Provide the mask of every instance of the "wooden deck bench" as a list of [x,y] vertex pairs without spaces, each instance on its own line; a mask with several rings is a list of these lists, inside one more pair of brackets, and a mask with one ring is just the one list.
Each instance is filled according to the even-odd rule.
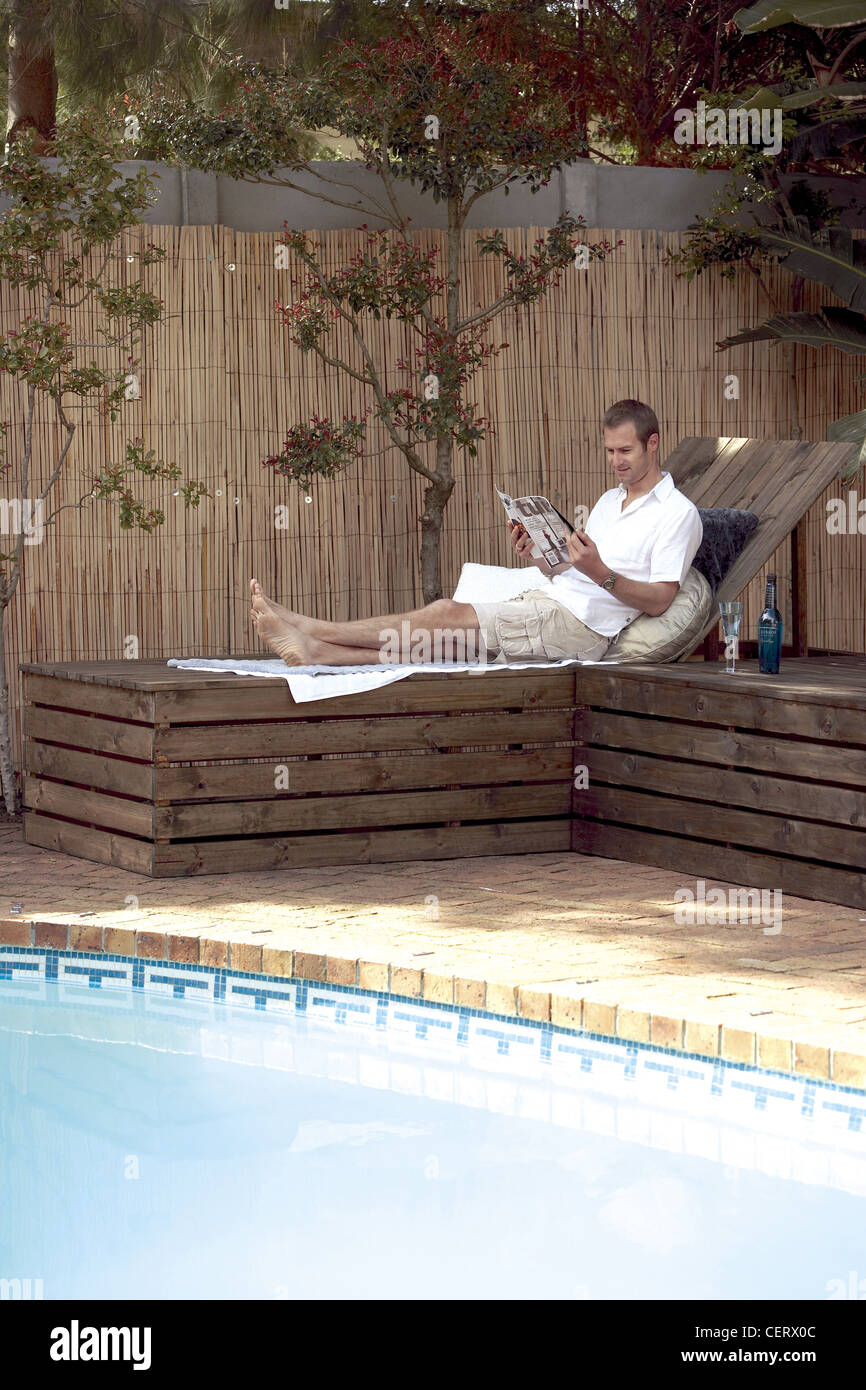
[[364,695],[296,705],[285,682],[170,668],[154,661],[25,666],[25,837],[28,842],[158,877],[292,867],[572,849],[866,908],[866,664],[812,659],[786,662],[779,677],[760,676],[751,662],[736,677],[706,663],[416,676]]
[[363,695],[295,704],[285,681],[170,668],[164,662],[122,661],[24,666],[25,836],[31,842],[159,877],[239,870],[568,849],[570,842],[574,676],[572,669],[416,676]]

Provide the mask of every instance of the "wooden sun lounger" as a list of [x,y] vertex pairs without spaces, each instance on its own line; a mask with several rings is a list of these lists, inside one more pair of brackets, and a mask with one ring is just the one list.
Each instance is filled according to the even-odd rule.
[[[807,656],[805,534],[801,522],[806,512],[856,452],[855,445],[829,442],[710,437],[688,437],[680,442],[662,466],[671,473],[679,489],[700,508],[729,507],[751,511],[759,517],[759,524],[720,587],[713,612],[702,635],[680,659],[684,661],[706,635],[717,636],[719,602],[737,598],[789,534],[792,546],[792,647],[796,656]],[[716,640],[705,649],[706,658],[715,660],[719,652]]]

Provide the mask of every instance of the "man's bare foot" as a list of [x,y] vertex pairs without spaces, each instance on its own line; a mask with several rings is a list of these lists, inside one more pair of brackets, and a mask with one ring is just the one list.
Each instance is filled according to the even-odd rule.
[[259,599],[272,613],[300,632],[312,632],[312,621],[304,615],[291,610],[268,597],[264,592],[260,583],[256,578],[252,578],[250,582],[251,596],[253,600]]
[[258,635],[268,646],[290,666],[304,666],[314,664],[311,658],[310,643],[306,635],[292,626],[269,608],[263,596],[256,595],[253,600],[251,619]]

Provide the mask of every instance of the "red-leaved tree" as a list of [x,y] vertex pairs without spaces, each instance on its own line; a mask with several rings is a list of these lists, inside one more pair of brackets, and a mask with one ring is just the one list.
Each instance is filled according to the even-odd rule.
[[[581,218],[565,212],[526,256],[511,253],[501,232],[476,237],[477,250],[501,266],[500,291],[488,302],[461,309],[466,220],[481,198],[521,183],[537,193],[558,167],[580,155],[585,148],[573,91],[565,79],[561,50],[514,13],[409,15],[399,34],[341,44],[313,76],[243,64],[241,100],[216,119],[157,96],[140,115],[141,139],[151,154],[249,181],[308,190],[295,177],[300,169],[318,178],[317,196],[385,224],[336,272],[328,273],[317,241],[286,226],[282,240],[298,258],[293,300],[276,305],[280,319],[301,349],[356,382],[359,412],[339,422],[328,419],[287,426],[283,446],[264,462],[306,488],[316,476],[329,476],[363,454],[368,415],[381,419],[391,446],[425,482],[421,527],[421,578],[425,602],[442,596],[440,545],[446,505],[455,488],[455,452],[473,457],[492,422],[479,414],[471,395],[472,380],[484,363],[508,346],[489,337],[493,324],[505,311],[539,302],[565,273],[579,273],[615,249],[608,242],[580,243]],[[355,141],[365,167],[377,176],[376,193],[363,192],[347,175],[317,169],[301,156],[291,130],[334,131]],[[401,187],[412,184],[445,205],[446,222],[439,253],[420,248],[401,203]],[[404,322],[412,346],[399,362],[383,364],[376,359],[371,328],[383,316]],[[358,356],[350,362],[335,343],[337,324],[347,327]],[[396,367],[405,384],[390,390],[386,381]]]

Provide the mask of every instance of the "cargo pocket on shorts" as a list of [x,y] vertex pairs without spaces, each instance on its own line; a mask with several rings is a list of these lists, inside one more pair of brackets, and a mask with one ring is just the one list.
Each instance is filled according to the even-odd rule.
[[495,629],[497,641],[501,652],[505,657],[514,660],[536,660],[543,661],[549,659],[542,638],[542,618],[535,605],[527,606],[512,614],[505,610],[498,614],[495,620]]

